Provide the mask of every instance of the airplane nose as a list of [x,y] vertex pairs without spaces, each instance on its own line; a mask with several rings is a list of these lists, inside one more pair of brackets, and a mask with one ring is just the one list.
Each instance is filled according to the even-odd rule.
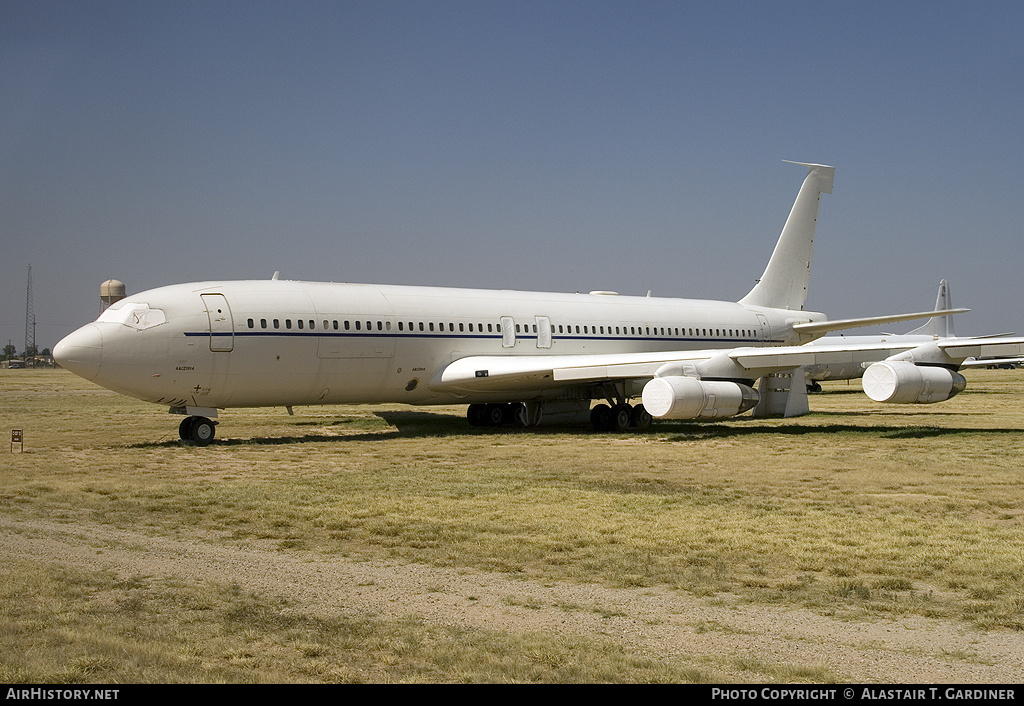
[[84,378],[91,380],[98,376],[100,368],[102,355],[102,335],[100,329],[91,323],[71,333],[56,344],[52,352],[56,362],[64,368]]

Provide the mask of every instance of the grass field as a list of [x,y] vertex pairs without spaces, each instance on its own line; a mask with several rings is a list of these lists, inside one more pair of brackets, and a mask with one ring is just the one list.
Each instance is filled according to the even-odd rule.
[[[1024,371],[968,371],[968,390],[949,402],[925,406],[882,406],[862,395],[858,383],[832,383],[810,400],[812,415],[790,419],[735,419],[711,423],[659,422],[648,433],[598,434],[585,427],[525,431],[476,429],[465,421],[464,408],[336,407],[226,411],[213,446],[183,446],[177,439],[177,419],[160,408],[115,395],[62,371],[0,371],[0,433],[23,429],[25,451],[0,446],[0,512],[9,519],[86,522],[226,545],[269,540],[278,551],[463,567],[538,579],[633,587],[661,587],[698,596],[728,595],[753,604],[796,606],[838,616],[934,616],[988,628],[1024,629]],[[554,637],[432,631],[414,621],[285,619],[278,603],[237,586],[192,586],[121,578],[13,561],[0,584],[0,681],[700,681],[707,677],[612,649],[602,640],[566,643]],[[84,597],[106,592],[120,596],[115,609],[97,611]],[[246,650],[257,635],[265,648],[257,657]],[[300,670],[288,656],[296,651],[304,655]],[[791,680],[793,675],[761,674],[761,678]]]

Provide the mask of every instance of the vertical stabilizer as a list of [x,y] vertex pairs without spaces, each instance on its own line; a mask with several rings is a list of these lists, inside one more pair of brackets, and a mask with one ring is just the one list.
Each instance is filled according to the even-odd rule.
[[[943,316],[930,318],[923,326],[910,331],[908,335],[930,335],[942,338],[955,336],[953,318],[951,314]],[[943,279],[940,282],[935,307],[936,311],[952,309],[951,297],[947,281]]]
[[769,262],[762,276],[754,287],[739,303],[747,305],[781,309],[802,310],[805,303],[808,289],[814,238],[821,194],[832,192],[835,167],[795,162],[809,169]]

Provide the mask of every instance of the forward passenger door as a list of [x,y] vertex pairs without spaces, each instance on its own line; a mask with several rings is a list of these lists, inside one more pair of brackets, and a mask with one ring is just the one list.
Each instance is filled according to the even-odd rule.
[[233,320],[226,297],[222,294],[201,294],[208,315],[210,336],[209,343],[210,350],[214,352],[229,352],[233,350],[234,331],[233,333]]

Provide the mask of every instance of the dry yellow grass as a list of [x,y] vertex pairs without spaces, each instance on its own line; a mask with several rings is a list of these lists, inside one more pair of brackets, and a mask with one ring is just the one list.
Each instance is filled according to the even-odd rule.
[[[0,375],[0,431],[24,428],[25,453],[5,453],[0,486],[3,513],[10,517],[93,522],[227,545],[269,539],[280,550],[486,569],[513,575],[624,586],[665,586],[680,592],[804,607],[834,615],[942,616],[986,627],[1024,628],[1024,500],[1019,492],[1024,477],[1024,374],[1020,371],[970,371],[968,391],[947,403],[923,407],[891,407],[872,403],[855,384],[835,383],[811,398],[811,416],[781,420],[736,419],[714,423],[658,423],[649,434],[598,435],[587,428],[487,432],[467,425],[463,408],[414,409],[397,406],[305,408],[290,417],[282,410],[230,410],[222,415],[216,443],[203,449],[177,442],[177,419],[163,410],[101,390],[62,371],[3,371]],[[238,672],[215,670],[190,678],[239,680]],[[681,680],[651,667],[648,680]],[[582,680],[615,680],[603,669]],[[495,680],[494,672],[482,672],[468,680]],[[309,679],[345,678],[306,674]]]

